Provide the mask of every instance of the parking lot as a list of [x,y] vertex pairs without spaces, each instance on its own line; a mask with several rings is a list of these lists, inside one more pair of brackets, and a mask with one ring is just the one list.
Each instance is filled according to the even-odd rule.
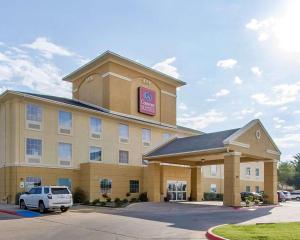
[[60,213],[52,212],[33,218],[23,218],[6,214],[0,214],[0,239],[20,239],[24,240],[35,239],[108,239],[172,239],[205,239],[205,233],[207,229],[213,226],[226,223],[231,223],[246,224],[260,222],[277,222],[300,221],[300,202],[290,202],[284,203],[277,207],[264,207],[245,209],[235,209],[228,207],[224,207],[219,203],[188,203],[137,203],[121,209],[114,209],[94,207],[75,207],[67,213]]

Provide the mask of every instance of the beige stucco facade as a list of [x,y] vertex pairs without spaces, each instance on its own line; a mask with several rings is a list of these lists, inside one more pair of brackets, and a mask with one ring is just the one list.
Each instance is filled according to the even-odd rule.
[[[223,193],[228,183],[230,188],[234,185],[241,191],[245,191],[248,186],[252,191],[265,189],[264,178],[266,171],[260,158],[277,159],[274,155],[276,150],[260,125],[254,126],[236,140],[247,145],[227,143],[231,151],[243,152],[243,156],[240,160],[241,164],[233,166],[224,166],[224,158],[219,153],[208,156],[209,161],[199,167],[192,158],[187,160],[177,158],[173,161],[150,161],[150,165],[144,165],[142,159],[144,154],[169,141],[165,137],[166,133],[172,138],[203,134],[195,130],[183,128],[176,125],[176,88],[185,83],[113,54],[106,54],[67,76],[64,80],[72,82],[73,99],[79,103],[88,104],[89,108],[80,105],[41,96],[8,91],[0,96],[0,201],[5,202],[14,202],[16,193],[24,191],[24,183],[28,177],[40,177],[42,185],[57,185],[59,177],[70,179],[73,191],[76,187],[81,187],[91,201],[97,198],[101,199],[103,194],[100,190],[100,179],[108,179],[112,181],[112,188],[109,194],[112,198],[125,198],[129,190],[129,180],[135,180],[139,182],[139,192],[132,193],[130,197],[136,197],[142,192],[147,192],[151,201],[163,201],[167,193],[168,182],[177,181],[186,183],[186,196],[196,200],[201,200],[204,192],[212,192],[212,186],[216,187],[216,192]],[[152,116],[140,113],[138,109],[138,87],[144,87],[155,92],[156,98],[156,114]],[[40,130],[29,129],[26,117],[26,109],[27,105],[36,105],[42,109],[42,118]],[[26,154],[26,141],[28,139],[40,139],[42,143],[42,153],[39,163],[30,163]],[[72,114],[72,126],[70,134],[63,134],[59,132],[59,124],[58,117],[59,111],[64,111]],[[71,143],[72,149],[70,166],[61,166],[58,152],[58,143]],[[97,139],[91,137],[89,120],[92,116],[101,119],[101,137]],[[240,180],[238,187],[232,179],[226,183],[226,172],[231,172],[233,168],[240,171]],[[101,147],[101,161],[96,162],[90,160],[89,147]],[[128,126],[129,136],[127,144],[120,141],[119,130],[120,123]],[[146,147],[142,140],[142,129],[148,129],[151,133],[151,141]],[[128,163],[119,163],[119,150],[128,151]],[[268,165],[268,170],[274,173],[266,175],[273,185],[276,178],[273,167]],[[259,128],[261,132],[260,142],[252,138]],[[211,165],[216,165],[216,174],[211,174]],[[246,168],[251,168],[250,175],[246,173]],[[259,175],[254,174],[259,168]]]

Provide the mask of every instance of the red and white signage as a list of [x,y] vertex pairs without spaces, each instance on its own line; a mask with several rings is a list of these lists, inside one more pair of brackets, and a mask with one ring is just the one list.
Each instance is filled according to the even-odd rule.
[[138,103],[139,107],[139,112],[142,113],[153,116],[156,114],[156,95],[155,91],[143,87],[139,87],[138,89],[139,101]]

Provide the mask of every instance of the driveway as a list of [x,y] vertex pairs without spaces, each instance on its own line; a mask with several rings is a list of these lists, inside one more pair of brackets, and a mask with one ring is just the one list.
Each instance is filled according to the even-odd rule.
[[205,239],[205,233],[207,229],[213,226],[226,223],[231,223],[246,224],[258,222],[300,221],[300,202],[290,202],[278,207],[264,207],[253,209],[235,209],[221,206],[221,204],[201,203],[140,203],[134,204],[122,209],[112,209],[92,207],[75,207],[70,211],[66,213],[50,213],[46,214],[41,217],[31,218],[22,218],[0,214],[0,239],[20,239],[24,240],[39,239],[66,239],[103,239],[107,240],[116,239],[124,240],[131,239]]

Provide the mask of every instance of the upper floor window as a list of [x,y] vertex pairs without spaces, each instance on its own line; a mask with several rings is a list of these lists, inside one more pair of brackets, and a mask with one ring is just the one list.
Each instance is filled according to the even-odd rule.
[[119,153],[119,163],[126,164],[130,163],[129,162],[129,153],[128,151],[120,150]]
[[217,174],[217,165],[211,165],[211,170],[210,168],[211,172],[211,176],[216,176]]
[[63,111],[59,111],[59,132],[65,134],[71,134],[72,124],[72,113],[70,112]]
[[40,163],[42,154],[42,140],[40,139],[27,138],[26,141],[26,153],[27,159],[29,163]]
[[129,141],[129,126],[124,124],[119,124],[119,138],[120,142],[124,143],[128,143]]
[[246,169],[246,176],[250,176],[251,174],[251,169],[252,168],[248,167]]
[[98,139],[101,137],[102,127],[102,120],[98,118],[95,117],[91,117],[90,120],[90,137]]
[[149,129],[142,129],[142,142],[144,146],[150,146],[151,142],[151,130]]
[[260,169],[258,168],[257,167],[255,172],[257,177],[260,175]]
[[58,146],[58,156],[60,163],[60,165],[65,166],[69,166],[71,165],[72,153],[72,144],[66,143],[59,143]]
[[170,139],[172,135],[169,133],[163,133],[163,140],[166,141]]
[[102,159],[102,151],[100,147],[96,147],[92,146],[91,148],[90,146],[90,156],[89,160],[92,161],[101,161]]
[[71,191],[72,187],[72,180],[69,178],[58,178],[57,182],[58,186],[67,186]]
[[26,124],[27,128],[37,130],[41,130],[42,116],[42,107],[39,107],[41,106],[31,104],[27,104],[26,107]]

